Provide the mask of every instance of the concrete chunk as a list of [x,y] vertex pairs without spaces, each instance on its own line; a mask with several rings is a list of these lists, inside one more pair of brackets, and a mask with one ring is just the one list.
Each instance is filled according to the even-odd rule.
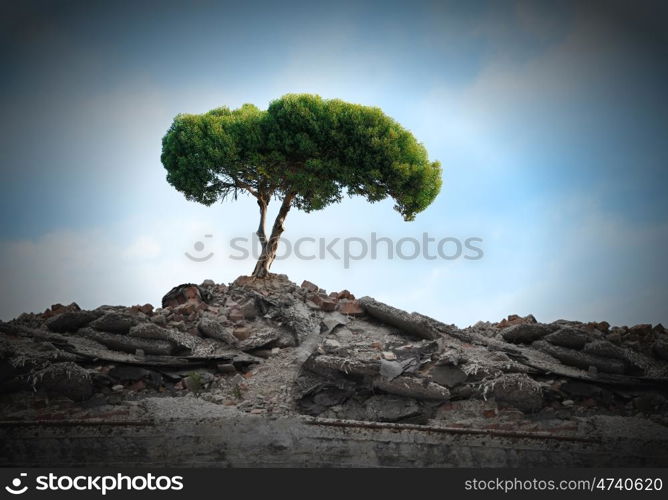
[[415,313],[410,314],[405,311],[401,310],[375,300],[369,297],[362,297],[358,302],[369,315],[379,320],[397,328],[407,334],[431,340],[436,339],[440,336],[439,332],[434,326],[432,320],[425,316]]

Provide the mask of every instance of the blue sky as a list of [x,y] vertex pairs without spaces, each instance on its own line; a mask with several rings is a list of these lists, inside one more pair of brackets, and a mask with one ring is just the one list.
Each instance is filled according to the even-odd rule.
[[[482,237],[483,260],[361,260],[345,270],[340,260],[278,260],[271,270],[286,273],[297,283],[306,278],[329,290],[346,289],[463,326],[482,320],[495,321],[511,313],[532,314],[544,322],[558,319],[607,320],[615,324],[668,322],[668,267],[664,264],[668,234],[667,170],[668,154],[664,13],[657,2],[624,3],[514,2],[237,2],[192,2],[38,2],[3,8],[0,43],[6,70],[2,80],[0,220],[0,318],[7,319],[27,310],[40,311],[53,303],[76,301],[83,307],[111,304],[157,303],[172,285],[209,278],[225,283],[252,270],[253,261],[232,261],[227,243],[234,236],[249,236],[257,224],[256,206],[249,198],[205,208],[189,202],[167,184],[160,160],[161,139],[175,114],[251,102],[263,108],[273,99],[289,92],[309,92],[380,107],[410,130],[444,166],[444,187],[435,202],[412,223],[403,222],[389,201],[371,205],[353,198],[314,214],[289,213],[285,237],[368,237],[371,232],[394,237]],[[204,236],[215,257],[204,263],[190,262],[183,254]]]

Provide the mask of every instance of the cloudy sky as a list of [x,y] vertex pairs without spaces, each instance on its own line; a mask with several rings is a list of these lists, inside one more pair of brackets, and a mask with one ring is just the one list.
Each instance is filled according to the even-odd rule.
[[[55,302],[76,302],[87,309],[103,304],[157,303],[173,285],[210,278],[223,283],[252,271],[253,259],[233,260],[230,238],[250,236],[257,224],[257,206],[248,198],[207,207],[188,202],[166,182],[160,159],[161,139],[177,112],[199,113],[223,105],[236,107],[248,101],[262,108],[284,93],[307,92],[380,107],[412,132],[444,166],[442,194],[413,223],[404,222],[388,201],[370,205],[353,198],[314,214],[289,213],[285,238],[387,238],[481,238],[482,259],[387,259],[386,254],[345,263],[334,258],[302,260],[293,257],[277,261],[272,268],[298,282],[306,278],[329,290],[346,289],[463,326],[482,320],[496,321],[509,314],[534,314],[541,322],[558,319],[607,320],[614,324],[668,323],[668,266],[664,263],[668,241],[668,116],[665,13],[659,2],[387,2],[72,2],[60,1],[4,3],[0,26],[3,63],[0,162],[0,318],[6,320],[24,311],[41,311]],[[213,256],[205,262],[191,262],[184,254]],[[198,240],[206,244],[201,252],[193,247]]]

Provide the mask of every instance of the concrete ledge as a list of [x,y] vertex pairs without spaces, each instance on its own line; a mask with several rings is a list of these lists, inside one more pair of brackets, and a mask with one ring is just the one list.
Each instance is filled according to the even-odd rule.
[[0,422],[0,466],[121,466],[292,467],[497,467],[616,466],[668,466],[668,448],[665,436],[616,437],[605,435],[585,437],[542,432],[535,433],[482,429],[469,429],[322,419],[307,417],[266,417],[225,410],[222,415],[192,415],[174,418],[168,416],[121,422],[69,421],[47,422]]

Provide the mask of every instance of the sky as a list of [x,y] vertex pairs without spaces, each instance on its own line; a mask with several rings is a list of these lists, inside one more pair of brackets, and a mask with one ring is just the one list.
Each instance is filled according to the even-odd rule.
[[[257,205],[248,197],[207,207],[189,201],[167,183],[160,160],[161,140],[177,113],[201,113],[223,105],[234,108],[250,102],[265,110],[270,101],[288,93],[306,92],[378,107],[409,129],[443,167],[443,188],[434,202],[412,222],[404,222],[389,199],[373,205],[354,197],[315,213],[289,212],[284,237],[291,243],[307,236],[325,240],[378,237],[447,240],[450,245],[476,237],[483,258],[400,258],[382,253],[346,263],[330,256],[305,261],[293,255],[275,262],[271,271],[286,274],[295,282],[309,280],[330,291],[345,289],[463,327],[478,321],[497,321],[510,314],[533,314],[540,322],[567,319],[625,324],[668,322],[668,203],[665,192],[668,179],[668,36],[665,32],[666,10],[659,2],[549,2],[531,1],[449,2],[213,2],[200,0],[184,2],[3,2],[0,12],[0,51],[3,61],[0,132],[0,319],[7,320],[25,311],[40,312],[55,303],[77,302],[84,309],[106,304],[158,304],[173,285],[210,279],[224,284],[253,271],[253,259],[232,259],[231,238],[250,238],[258,223]],[[185,255],[213,255],[203,263],[188,259]]]

